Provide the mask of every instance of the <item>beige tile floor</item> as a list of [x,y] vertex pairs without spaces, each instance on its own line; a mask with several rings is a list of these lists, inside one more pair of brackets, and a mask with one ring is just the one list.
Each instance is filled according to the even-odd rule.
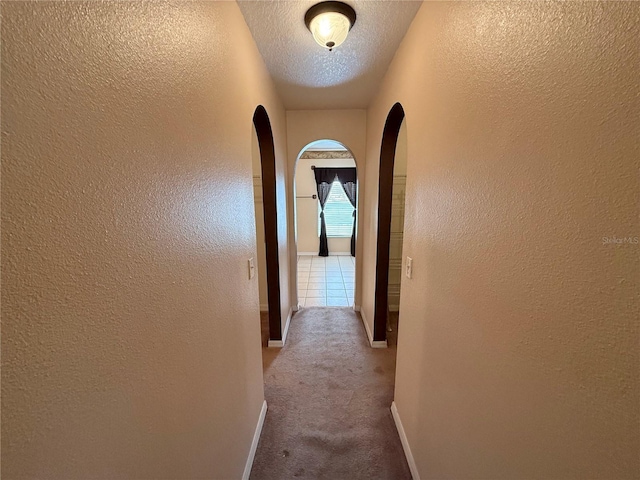
[[304,255],[298,257],[298,295],[300,307],[321,306],[329,306],[344,307],[353,305],[354,297],[355,273],[355,258],[350,256],[334,256],[324,257]]

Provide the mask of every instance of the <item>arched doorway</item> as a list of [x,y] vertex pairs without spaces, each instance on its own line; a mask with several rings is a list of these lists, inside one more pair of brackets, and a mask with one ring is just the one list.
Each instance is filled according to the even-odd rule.
[[389,112],[384,128],[380,154],[379,177],[378,218],[378,228],[376,262],[376,274],[374,308],[374,325],[373,340],[382,342],[386,341],[386,329],[389,310],[389,272],[392,210],[394,167],[396,148],[399,134],[405,115],[404,110],[400,103],[396,103]]
[[282,341],[280,290],[279,251],[278,247],[276,181],[276,169],[274,143],[270,121],[265,108],[259,105],[254,112],[253,121],[259,149],[261,186],[262,193],[265,261],[266,267],[266,284],[268,312],[268,341]]
[[[354,306],[355,290],[355,248],[357,197],[357,171],[354,156],[346,146],[334,140],[325,139],[312,142],[302,148],[297,157],[293,177],[294,207],[294,227],[295,231],[297,292],[298,304],[302,307],[326,306],[345,307]],[[322,188],[317,182],[319,174],[333,177],[328,181],[329,193],[321,199],[318,190]]]

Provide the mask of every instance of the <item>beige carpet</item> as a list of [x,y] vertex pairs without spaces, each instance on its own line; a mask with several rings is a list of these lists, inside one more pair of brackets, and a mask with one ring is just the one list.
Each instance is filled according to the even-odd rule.
[[395,363],[395,349],[371,349],[368,345],[363,327],[358,315],[349,308],[306,308],[297,313],[292,320],[286,346],[282,349],[263,349],[265,376],[265,394],[268,405],[268,411],[251,474],[253,480],[289,479],[294,478],[343,480],[364,479],[411,479],[410,473],[390,411],[393,394]]

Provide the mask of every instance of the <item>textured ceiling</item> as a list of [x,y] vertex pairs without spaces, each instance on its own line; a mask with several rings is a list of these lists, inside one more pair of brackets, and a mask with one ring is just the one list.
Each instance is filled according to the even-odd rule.
[[346,1],[356,10],[357,20],[346,41],[332,52],[317,45],[304,23],[304,16],[309,7],[319,2],[312,0],[281,1],[265,0],[238,0],[238,4],[287,109],[337,109],[366,108],[379,85],[395,52],[420,6],[420,1],[406,1],[388,0],[384,1],[356,0]]

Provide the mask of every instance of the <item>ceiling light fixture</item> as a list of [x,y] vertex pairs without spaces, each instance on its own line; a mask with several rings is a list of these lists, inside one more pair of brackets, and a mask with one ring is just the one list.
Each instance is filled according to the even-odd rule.
[[325,1],[315,5],[308,10],[305,15],[305,24],[312,34],[317,43],[330,51],[344,42],[348,33],[353,26],[356,20],[356,13],[352,7],[344,3],[337,1]]

